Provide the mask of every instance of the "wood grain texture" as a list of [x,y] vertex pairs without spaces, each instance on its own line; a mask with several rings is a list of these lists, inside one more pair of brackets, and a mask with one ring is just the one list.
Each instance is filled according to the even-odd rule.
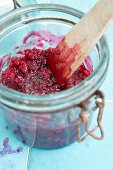
[[[57,50],[58,48],[61,52],[61,56],[62,58],[62,53],[63,51],[63,55],[67,55],[67,51],[65,48],[65,51],[60,50],[64,46],[63,43],[67,44],[67,48],[73,49],[73,48],[75,44],[79,44],[80,46],[80,50],[78,54],[78,55],[75,56],[74,62],[66,63],[69,65],[70,63],[70,70],[71,70],[67,77],[65,77],[67,74],[60,75],[62,79],[68,79],[80,65],[84,62],[85,58],[94,46],[99,39],[100,39],[107,27],[111,22],[113,19],[113,0],[99,0],[96,5],[86,14],[84,16],[70,31],[65,37],[65,41],[59,42],[61,43],[57,46]],[[73,53],[74,56],[74,52],[72,50],[71,58]],[[59,67],[57,62],[57,66],[56,71]],[[71,56],[66,56],[69,58]],[[64,68],[63,68],[64,70],[66,69]],[[54,72],[53,69],[52,71]],[[60,54],[59,57],[60,58]],[[58,60],[60,61],[60,59]]]
[[[77,57],[76,55],[75,61],[71,66],[71,71],[72,69],[70,76],[72,75],[75,70],[79,67],[84,60],[87,55],[91,50],[104,33],[107,27],[111,22],[113,19],[113,0],[101,0],[82,18],[78,24],[76,24],[66,37],[66,42],[68,43],[69,47],[74,47],[72,46],[76,43],[80,44],[81,48],[80,52]],[[74,37],[76,38],[73,38]]]

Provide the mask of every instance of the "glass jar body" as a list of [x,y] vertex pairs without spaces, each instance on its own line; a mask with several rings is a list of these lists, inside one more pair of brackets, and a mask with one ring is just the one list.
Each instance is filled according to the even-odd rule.
[[[107,70],[109,59],[109,51],[106,42],[103,37],[98,43],[96,47],[89,54],[93,64],[94,73],[86,80],[76,87],[65,91],[58,94],[41,96],[33,96],[19,93],[1,86],[0,87],[0,96],[1,94],[0,102],[1,108],[3,111],[3,115],[7,122],[9,128],[10,128],[14,135],[18,137],[24,143],[28,145],[40,148],[44,148],[48,149],[59,148],[70,144],[78,140],[78,126],[81,126],[81,138],[85,133],[84,122],[81,122],[80,114],[83,109],[80,104],[81,103],[88,98],[87,102],[87,110],[90,125],[94,111],[95,105],[95,97],[90,96],[99,88],[105,78]],[[64,36],[72,27],[76,22],[78,22],[83,15],[83,13],[77,10],[68,7],[52,4],[41,4],[39,5],[31,6],[20,9],[10,13],[3,17],[0,22],[1,27],[0,34],[1,38],[0,41],[1,47],[0,54],[1,58],[1,62],[0,73],[8,66],[8,58],[9,56],[13,57],[18,54],[15,47],[19,46],[19,49],[31,48],[34,46],[29,43],[22,45],[23,38],[28,35],[32,31],[42,31],[40,30],[48,31],[57,36]],[[56,46],[56,44],[52,44],[52,47]],[[49,46],[46,44],[46,48]],[[11,52],[11,55],[8,54]]]

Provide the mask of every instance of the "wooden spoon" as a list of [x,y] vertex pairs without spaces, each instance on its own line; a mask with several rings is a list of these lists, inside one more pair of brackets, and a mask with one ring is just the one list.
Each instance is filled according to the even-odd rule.
[[85,58],[103,34],[108,25],[110,24],[113,18],[113,0],[100,0],[88,13],[84,15],[84,16],[70,31],[58,45],[55,50],[54,56],[50,55],[48,58],[48,65],[50,69],[53,73],[56,79],[59,84],[64,84],[68,79],[83,62],[84,62]]

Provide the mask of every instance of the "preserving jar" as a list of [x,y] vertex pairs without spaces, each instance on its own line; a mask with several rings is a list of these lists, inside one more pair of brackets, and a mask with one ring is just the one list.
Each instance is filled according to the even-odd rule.
[[[89,55],[92,61],[93,67],[93,72],[87,79],[83,81],[78,85],[74,87],[64,91],[55,94],[34,96],[32,95],[24,94],[8,88],[4,86],[0,85],[0,107],[8,126],[12,133],[24,143],[30,146],[36,147],[44,149],[50,149],[63,147],[68,145],[76,141],[82,142],[89,136],[90,136],[98,140],[102,139],[104,135],[102,126],[101,124],[104,106],[104,96],[102,92],[98,90],[101,85],[105,79],[108,67],[109,59],[109,49],[106,41],[104,37],[102,37],[93,49]],[[10,12],[0,17],[0,73],[8,67],[9,61],[9,56],[13,57],[16,55],[15,50],[17,46],[22,47],[22,39],[30,33],[28,32],[40,30],[49,31],[57,36],[61,36],[67,34],[74,24],[77,23],[84,14],[76,9],[61,5],[55,4],[37,4],[39,5],[34,5],[20,8]],[[97,119],[93,120],[93,121],[97,122],[97,126],[89,130],[95,110],[99,111],[98,112]],[[93,132],[97,129],[101,130],[100,131],[100,136],[96,136]]]

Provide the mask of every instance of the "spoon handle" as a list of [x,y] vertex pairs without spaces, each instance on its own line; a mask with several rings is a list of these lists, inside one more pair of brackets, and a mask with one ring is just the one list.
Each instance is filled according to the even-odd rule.
[[[80,42],[82,46],[88,49],[88,46],[91,50],[91,46],[94,46],[97,41],[103,34],[107,26],[109,25],[113,18],[113,0],[101,0],[81,19],[79,23],[75,25],[67,35],[66,38],[66,42],[68,43],[69,47],[73,47],[77,41],[78,44]],[[85,37],[85,42],[84,40]]]
[[50,68],[54,75],[58,83],[61,84],[65,82],[74,72],[84,61],[86,57],[91,50],[99,39],[100,39],[108,25],[110,24],[113,19],[113,0],[99,0],[96,5],[86,14],[83,17],[70,31],[58,45],[56,49],[60,51],[60,55],[55,58],[56,56],[49,59],[52,64],[50,64]]

